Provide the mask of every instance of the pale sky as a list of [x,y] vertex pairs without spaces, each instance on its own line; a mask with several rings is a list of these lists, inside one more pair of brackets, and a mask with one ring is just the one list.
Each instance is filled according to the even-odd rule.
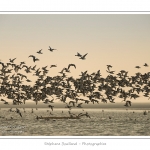
[[[102,76],[108,75],[106,65],[111,65],[114,67],[110,70],[114,70],[116,74],[121,70],[129,71],[129,75],[133,75],[137,72],[145,73],[150,71],[150,67],[143,67],[144,63],[150,64],[150,15],[148,14],[85,14],[39,14],[11,14],[7,15],[0,14],[0,54],[1,52],[0,59],[3,62],[9,62],[9,58],[17,58],[14,62],[18,64],[22,61],[25,61],[27,65],[42,67],[48,65],[48,67],[53,64],[57,64],[57,68],[50,68],[49,75],[51,76],[61,74],[57,73],[60,71],[70,63],[76,64],[77,69],[71,68],[71,73],[67,75],[77,77],[83,71],[88,70],[89,73],[95,72],[100,69]],[[88,53],[85,60],[81,60],[75,56],[77,52],[84,54]],[[32,58],[28,58],[29,55],[35,55],[41,61],[33,63]],[[48,51],[49,46],[58,50],[53,52]],[[42,48],[43,55],[35,53]],[[138,65],[141,67],[139,70],[134,67]],[[29,76],[29,79],[33,80],[34,76]]]
[[[8,62],[9,58],[13,58],[18,57],[14,62],[18,63],[21,61],[25,61],[28,65],[34,65],[32,58],[27,58],[31,54],[36,56],[41,60],[36,63],[39,67],[53,64],[57,64],[58,67],[53,69],[51,73],[56,75],[63,67],[67,67],[69,63],[75,63],[77,67],[77,70],[71,69],[72,72],[77,75],[82,71],[87,70],[91,73],[100,69],[103,76],[106,74],[106,65],[109,64],[113,66],[112,70],[119,71],[123,69],[128,70],[132,75],[138,70],[134,67],[137,65],[142,66],[145,62],[150,64],[150,58],[149,60],[150,50],[149,51],[150,43],[150,15],[126,14],[118,14],[106,15],[99,14],[97,15],[93,14],[89,15],[73,14],[59,14],[55,15],[51,14],[46,15],[31,14],[29,15],[25,14],[16,14],[4,15],[0,14],[0,38],[1,42],[0,47],[1,54],[0,59],[4,62]],[[82,54],[88,53],[86,60],[83,61],[74,56],[78,52]],[[48,45],[59,50],[52,53],[48,51]],[[36,53],[39,49],[43,49],[43,56]],[[145,72],[149,70],[143,67],[139,70]]]

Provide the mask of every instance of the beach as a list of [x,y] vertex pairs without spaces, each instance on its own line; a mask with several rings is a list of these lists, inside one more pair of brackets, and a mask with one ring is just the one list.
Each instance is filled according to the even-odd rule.
[[[88,112],[91,118],[84,116],[79,119],[52,119],[48,120],[42,119],[37,120],[35,116],[42,116],[61,117],[68,116],[68,109],[55,109],[52,113],[54,115],[50,115],[50,112],[45,109],[35,109],[32,114],[31,109],[27,108],[25,113],[21,109],[22,115],[22,119],[16,112],[9,112],[8,109],[0,109],[0,124],[1,122],[0,130],[0,136],[150,136],[150,125],[149,127],[150,120],[150,113],[147,113],[147,115],[143,115],[144,109],[128,109],[130,110],[124,109],[84,109],[84,111],[81,109],[76,109],[72,110],[72,113],[76,114]],[[10,118],[13,117],[13,119]],[[62,111],[63,110],[63,114]]]

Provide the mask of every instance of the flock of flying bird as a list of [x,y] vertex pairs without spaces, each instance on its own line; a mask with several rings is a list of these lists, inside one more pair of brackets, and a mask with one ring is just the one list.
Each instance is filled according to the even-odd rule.
[[[20,105],[25,104],[27,100],[31,100],[35,102],[36,105],[41,101],[46,104],[47,104],[49,108],[53,111],[54,107],[52,104],[54,103],[54,100],[58,99],[65,104],[65,107],[69,109],[69,114],[71,114],[70,110],[73,108],[82,108],[83,103],[85,105],[90,103],[94,104],[98,104],[101,102],[106,103],[110,102],[111,103],[115,103],[115,98],[121,98],[124,103],[124,106],[129,107],[131,106],[131,100],[140,97],[140,94],[143,93],[143,96],[149,99],[150,87],[150,72],[142,74],[138,72],[133,76],[128,76],[128,72],[122,69],[118,74],[111,70],[112,66],[107,64],[107,70],[106,70],[108,74],[106,78],[103,78],[99,70],[90,74],[86,71],[82,72],[79,78],[67,77],[67,75],[70,71],[70,67],[74,67],[75,70],[77,65],[73,64],[68,64],[68,67],[62,69],[57,76],[52,77],[48,75],[49,69],[48,71],[47,66],[41,68],[37,68],[37,66],[27,66],[25,62],[20,62],[20,64],[15,64],[14,62],[16,58],[13,59],[9,59],[9,62],[7,63],[0,62],[1,66],[0,75],[0,96],[4,96],[8,99],[12,100],[12,105]],[[28,74],[31,74],[38,77],[33,85],[28,85],[24,82],[33,82],[25,75],[19,72],[23,70]],[[78,52],[75,56],[80,59],[85,60],[88,53],[82,55]],[[28,56],[33,58],[33,63],[40,60],[33,55]],[[2,103],[8,105],[11,103],[1,98]],[[20,110],[16,107],[16,112],[22,117]],[[49,51],[52,52],[57,49],[54,49],[49,46]],[[39,54],[43,54],[42,49],[36,52]],[[148,68],[148,64],[145,63],[143,66]],[[58,66],[56,65],[51,65],[50,68]],[[80,114],[88,117],[89,117],[86,112],[86,114]],[[135,68],[140,69],[137,65]],[[128,90],[125,90],[126,87],[128,87]],[[84,98],[79,97],[83,96]]]

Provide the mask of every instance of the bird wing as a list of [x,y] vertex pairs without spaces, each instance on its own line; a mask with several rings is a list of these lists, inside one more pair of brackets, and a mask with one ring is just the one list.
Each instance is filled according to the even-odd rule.
[[69,64],[68,66],[68,70],[70,68],[71,64]]
[[76,68],[75,64],[69,64],[68,66],[68,70],[71,66],[74,66]]
[[81,56],[79,57],[83,56],[81,54],[77,52],[77,55],[74,56]]
[[88,54],[87,52],[84,56],[83,54],[83,58]]
[[31,55],[28,57],[36,57],[32,55]]
[[75,67],[76,70],[76,65],[74,64],[72,64],[70,65]]

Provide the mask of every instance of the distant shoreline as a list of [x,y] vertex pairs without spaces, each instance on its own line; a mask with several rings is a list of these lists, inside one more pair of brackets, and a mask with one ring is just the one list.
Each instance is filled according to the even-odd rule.
[[[80,109],[76,108],[72,109],[72,111],[76,111],[89,110],[113,110],[111,111],[116,110],[122,110],[126,111],[131,110],[145,110],[150,111],[150,108],[135,108],[131,107],[133,108],[129,107],[131,108],[86,108]],[[64,108],[56,108],[53,110],[55,113],[55,110],[66,110],[66,111],[70,109]],[[39,107],[39,109],[38,107],[37,110],[40,109],[44,110],[48,110],[52,111],[48,108],[44,108]],[[30,107],[32,108],[27,107],[29,108],[24,107],[25,109],[37,109],[36,108],[36,107]],[[5,108],[7,107],[3,108],[2,109],[2,106],[0,110],[4,110],[9,109],[11,108]],[[10,107],[13,109],[17,108],[18,107]],[[23,107],[21,107],[18,109],[23,109]]]
[[[148,102],[146,103],[132,103],[132,106],[128,107],[126,107],[125,108],[124,103],[116,103],[112,104],[110,103],[106,104],[102,103],[96,104],[84,104],[83,103],[82,108],[72,107],[72,109],[82,109],[80,110],[85,109],[150,109],[150,101],[148,104]],[[23,105],[25,104],[17,105],[0,105],[0,108],[44,108],[49,109],[48,105],[46,104],[42,104],[38,105],[32,104],[31,103],[29,104]],[[61,109],[69,109],[64,107],[66,106],[62,103],[53,103],[54,109],[60,108]]]

